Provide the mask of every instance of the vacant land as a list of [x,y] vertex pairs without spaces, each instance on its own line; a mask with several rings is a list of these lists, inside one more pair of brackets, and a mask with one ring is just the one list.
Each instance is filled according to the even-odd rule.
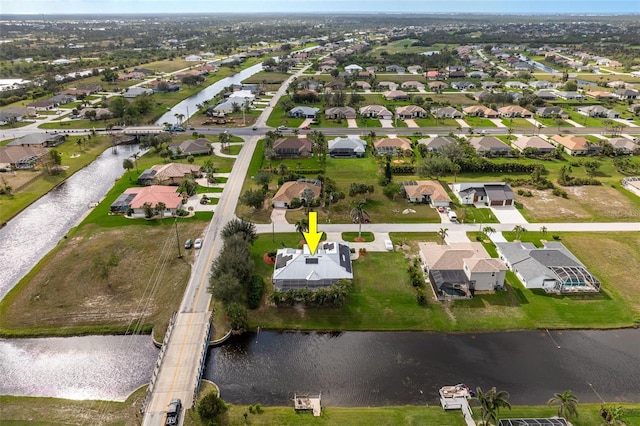
[[[0,329],[4,335],[59,335],[116,332],[152,326],[157,328],[157,336],[162,336],[171,313],[178,308],[180,299],[189,277],[193,258],[198,252],[194,250],[187,251],[177,246],[175,221],[169,220],[155,222],[131,220],[131,225],[114,228],[104,228],[94,224],[84,226],[63,242],[39,264],[0,303]],[[184,219],[177,225],[181,244],[188,238],[198,238],[206,227],[207,221],[195,219]],[[178,259],[178,247],[184,257]]]

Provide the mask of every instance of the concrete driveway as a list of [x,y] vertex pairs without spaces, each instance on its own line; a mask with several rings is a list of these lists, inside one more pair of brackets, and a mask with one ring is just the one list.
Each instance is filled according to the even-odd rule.
[[527,224],[527,221],[517,209],[513,206],[498,206],[490,208],[500,223],[515,224]]

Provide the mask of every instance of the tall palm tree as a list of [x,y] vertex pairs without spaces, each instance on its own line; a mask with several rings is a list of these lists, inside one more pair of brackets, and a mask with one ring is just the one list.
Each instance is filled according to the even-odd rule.
[[358,238],[361,238],[361,226],[363,222],[371,220],[368,212],[364,208],[365,201],[361,201],[351,210],[350,215],[353,221],[359,225]]
[[304,232],[308,232],[309,228],[308,218],[303,218],[295,223],[296,231],[300,233],[303,237],[304,239]]
[[440,228],[440,229],[437,234],[441,239],[441,244],[444,245],[446,237],[448,236],[448,228]]
[[491,421],[494,425],[498,423],[498,417],[500,408],[507,408],[511,411],[511,405],[508,401],[509,395],[506,391],[497,391],[495,386],[485,393],[479,386],[476,390],[477,398],[480,404],[482,421],[484,426],[487,426]]
[[578,399],[571,390],[566,390],[562,393],[555,393],[553,398],[549,399],[548,405],[558,405],[558,410],[557,412],[559,417],[564,417],[569,419],[573,417],[578,417],[577,404],[578,406]]
[[491,234],[496,232],[496,229],[490,226],[485,226],[482,230],[482,232],[486,234],[489,238]]
[[517,225],[513,228],[513,232],[515,233],[515,239],[520,240],[521,236],[528,230],[523,226],[521,225]]
[[126,168],[128,175],[130,181],[131,181],[130,172],[130,171],[134,166],[133,162],[131,159],[127,158],[126,157],[123,161],[122,165],[125,170]]
[[137,152],[131,155],[132,159],[133,157],[133,161],[134,163],[136,168],[136,172],[139,173],[138,167],[137,160],[140,156],[140,152]]

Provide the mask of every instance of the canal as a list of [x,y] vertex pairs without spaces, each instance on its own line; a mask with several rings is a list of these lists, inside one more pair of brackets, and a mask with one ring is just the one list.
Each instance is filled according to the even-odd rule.
[[236,404],[289,405],[294,392],[322,393],[323,404],[334,406],[369,406],[438,404],[438,389],[445,385],[465,383],[472,388],[480,387],[485,390],[494,386],[511,394],[511,403],[526,405],[544,405],[554,394],[571,388],[582,402],[640,401],[640,330],[609,330],[602,331],[537,331],[470,334],[444,334],[413,332],[356,332],[334,333],[267,332],[251,333],[231,338],[227,343],[210,349],[204,377],[219,385],[224,400]]

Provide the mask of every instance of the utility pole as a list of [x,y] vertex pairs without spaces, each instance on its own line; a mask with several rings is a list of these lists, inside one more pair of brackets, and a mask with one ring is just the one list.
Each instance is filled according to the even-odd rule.
[[178,254],[178,258],[182,258],[180,247],[180,239],[178,233],[178,228],[177,219],[174,220],[176,234],[177,244]]

